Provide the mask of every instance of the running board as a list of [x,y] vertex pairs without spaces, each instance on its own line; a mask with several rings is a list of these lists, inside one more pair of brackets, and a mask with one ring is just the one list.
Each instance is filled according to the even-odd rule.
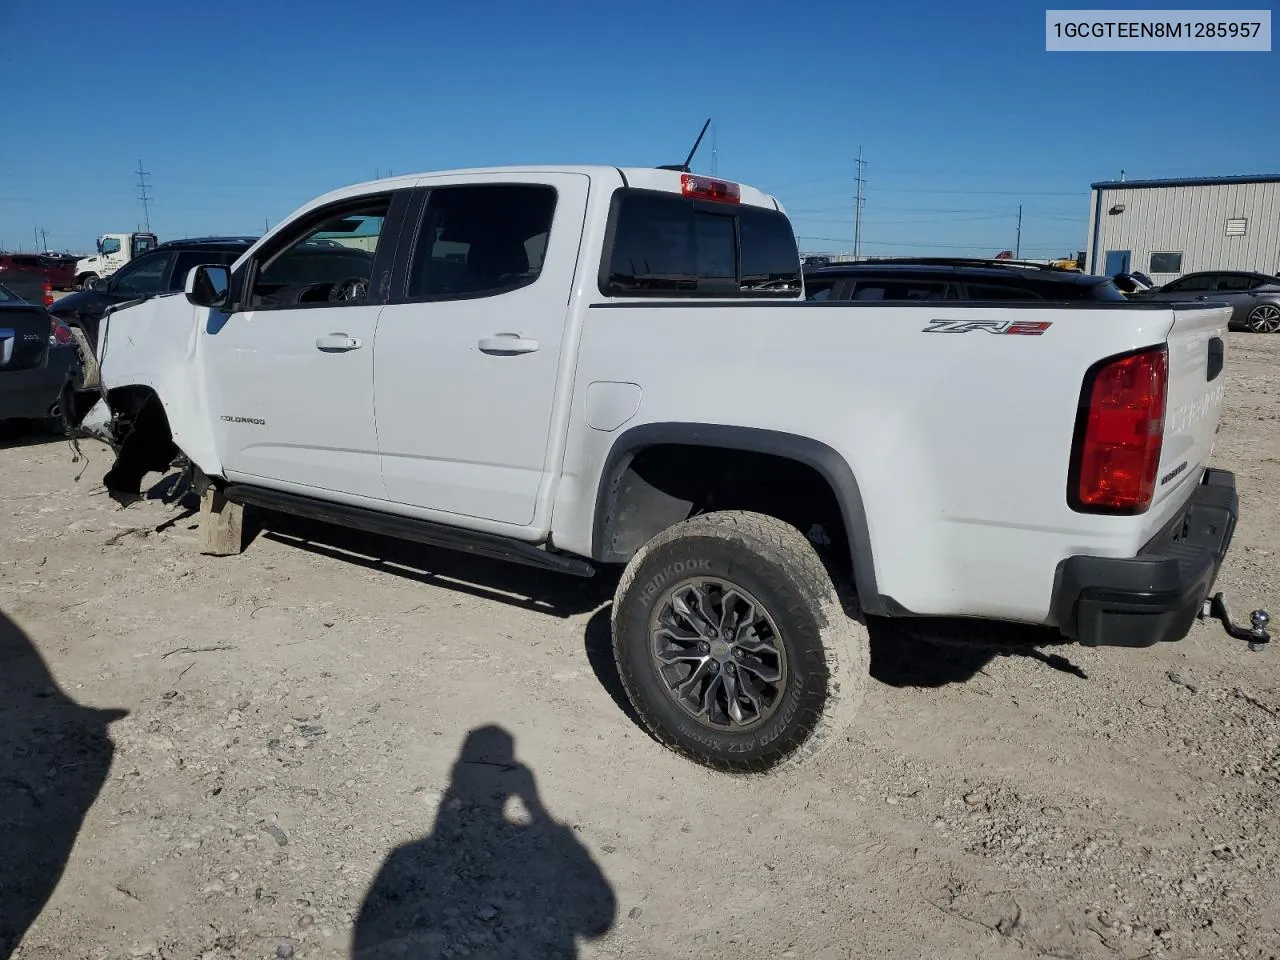
[[491,558],[498,559],[585,578],[593,577],[595,570],[592,564],[580,558],[552,553],[528,543],[488,533],[466,530],[435,523],[243,484],[231,484],[224,489],[225,496],[230,502],[264,508],[367,532]]

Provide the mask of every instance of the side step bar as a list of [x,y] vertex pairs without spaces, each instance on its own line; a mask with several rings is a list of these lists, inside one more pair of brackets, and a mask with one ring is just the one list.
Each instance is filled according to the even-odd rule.
[[587,578],[594,576],[594,565],[583,559],[549,552],[528,543],[488,533],[465,530],[418,519],[393,515],[244,484],[231,484],[226,487],[225,496],[233,503],[255,506],[381,535]]

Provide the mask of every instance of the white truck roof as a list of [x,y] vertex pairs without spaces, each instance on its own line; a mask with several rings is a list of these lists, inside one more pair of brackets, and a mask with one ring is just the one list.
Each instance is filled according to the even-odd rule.
[[[438,178],[456,180],[494,176],[508,177],[529,174],[582,174],[597,179],[625,180],[627,186],[680,194],[682,190],[682,171],[643,167],[621,167],[602,165],[507,165],[502,166],[435,170],[402,175],[344,186],[317,198],[305,205],[307,209],[349,197],[357,197],[377,190],[409,188],[422,181]],[[741,203],[786,212],[775,197],[753,187],[723,178],[694,173],[698,177],[733,184],[739,188]]]

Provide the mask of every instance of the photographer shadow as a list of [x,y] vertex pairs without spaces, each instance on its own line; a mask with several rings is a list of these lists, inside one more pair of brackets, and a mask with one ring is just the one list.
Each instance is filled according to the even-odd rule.
[[13,621],[0,612],[0,843],[0,960],[10,957],[58,885],[86,814],[106,780],[114,751],[107,725],[127,715],[123,710],[99,710],[80,706],[60,689],[31,640]]
[[[616,914],[616,899],[610,884],[572,828],[554,820],[542,805],[533,772],[515,758],[513,736],[498,726],[484,726],[468,733],[429,835],[395,849],[384,864],[367,895],[356,922],[352,946],[353,960],[409,957],[419,960],[461,955],[492,960],[571,958],[578,956],[577,938],[598,939],[610,930]],[[517,799],[523,808],[517,816],[509,809]]]

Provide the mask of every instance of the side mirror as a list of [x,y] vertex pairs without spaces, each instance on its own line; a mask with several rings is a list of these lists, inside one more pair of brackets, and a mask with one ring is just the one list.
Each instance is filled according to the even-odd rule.
[[189,302],[195,305],[216,309],[226,306],[229,297],[230,277],[228,268],[223,265],[201,265],[192,269],[188,274],[185,281],[185,294]]
[[109,283],[105,278],[96,277],[85,285],[85,289],[98,292],[107,292]]

